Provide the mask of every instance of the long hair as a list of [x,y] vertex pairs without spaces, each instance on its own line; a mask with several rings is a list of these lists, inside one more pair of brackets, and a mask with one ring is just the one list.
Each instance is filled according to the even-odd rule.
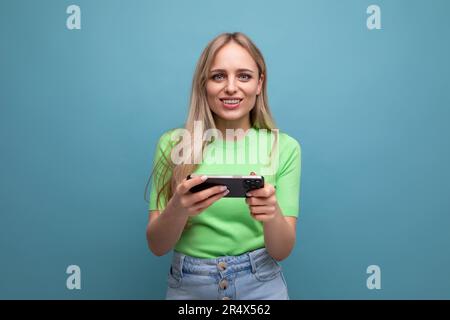
[[[267,76],[266,65],[262,54],[249,37],[244,34],[239,32],[234,33],[222,33],[211,40],[203,51],[197,63],[192,82],[192,87],[190,99],[189,112],[184,128],[190,132],[192,137],[194,130],[194,121],[200,121],[203,125],[203,130],[216,129],[214,118],[207,101],[206,86],[210,69],[216,54],[219,50],[227,44],[233,41],[248,51],[256,63],[259,73],[259,78],[263,73],[264,77],[260,93],[256,98],[255,106],[250,112],[250,118],[251,126],[258,129],[275,129],[275,123],[269,108],[267,93]],[[170,146],[164,150],[162,156],[155,165],[146,186],[145,195],[146,197],[148,185],[153,175],[157,192],[156,204],[159,209],[163,195],[167,202],[172,196],[176,186],[186,177],[197,169],[198,165],[194,163],[188,164],[179,164],[175,165],[171,160],[170,153],[175,146]],[[192,147],[190,150],[192,160],[199,156],[195,154],[196,150]],[[200,151],[204,150],[205,146],[212,142],[202,142],[202,147]],[[272,150],[273,151],[277,142],[277,136],[275,140]],[[156,177],[155,172],[161,172]]]

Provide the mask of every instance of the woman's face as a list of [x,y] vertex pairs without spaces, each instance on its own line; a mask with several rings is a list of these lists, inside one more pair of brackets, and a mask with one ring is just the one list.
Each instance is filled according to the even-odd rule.
[[230,42],[217,52],[209,73],[206,87],[208,104],[215,116],[217,126],[219,127],[224,125],[232,127],[249,127],[250,123],[250,112],[255,105],[256,100],[256,96],[260,94],[263,80],[263,74],[259,80],[257,65],[250,54],[242,47],[234,42]]

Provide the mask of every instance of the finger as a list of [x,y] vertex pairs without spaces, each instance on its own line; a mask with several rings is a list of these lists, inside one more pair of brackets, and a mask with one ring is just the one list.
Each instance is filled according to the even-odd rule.
[[195,203],[202,201],[219,193],[221,193],[228,189],[227,188],[226,186],[214,186],[209,188],[195,193],[190,196],[190,198],[194,204]]
[[275,193],[275,188],[270,184],[264,184],[266,185],[262,188],[253,190],[248,192],[247,195],[251,197],[261,197],[265,198],[269,197]]
[[190,179],[185,178],[179,186],[179,190],[178,191],[182,194],[184,194],[188,192],[191,188],[204,182],[207,178],[207,177],[203,175],[204,176],[196,176]]
[[253,206],[262,205],[266,205],[267,201],[267,199],[266,198],[256,197],[249,197],[245,199],[245,201],[248,205]]
[[265,214],[251,214],[252,218],[256,220],[261,222],[265,222],[271,220],[271,217]]
[[224,190],[226,191],[220,192],[220,193],[215,195],[200,202],[195,204],[194,210],[204,210],[214,203],[215,202],[223,197],[229,193],[229,190]]
[[273,206],[269,206],[263,205],[265,206],[250,206],[250,211],[253,215],[262,214],[270,214],[274,211],[274,207]]

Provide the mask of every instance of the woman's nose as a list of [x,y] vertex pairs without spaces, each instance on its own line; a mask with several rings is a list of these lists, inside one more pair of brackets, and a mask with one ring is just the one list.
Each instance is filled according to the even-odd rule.
[[226,89],[227,93],[234,93],[236,91],[236,87],[235,83],[233,79],[232,79],[228,80],[228,81],[226,85]]

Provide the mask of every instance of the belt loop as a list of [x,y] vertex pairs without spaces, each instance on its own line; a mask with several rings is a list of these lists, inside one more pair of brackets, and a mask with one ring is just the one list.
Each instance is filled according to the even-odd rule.
[[180,259],[180,278],[183,278],[183,271],[184,261],[186,256],[183,254]]
[[251,269],[252,273],[256,273],[256,263],[254,258],[252,252],[249,252],[248,254],[251,266]]
[[174,252],[174,254],[172,264],[172,271],[174,274],[174,275],[179,277],[180,278],[184,277],[183,276],[183,267],[184,263],[185,255],[178,252]]

